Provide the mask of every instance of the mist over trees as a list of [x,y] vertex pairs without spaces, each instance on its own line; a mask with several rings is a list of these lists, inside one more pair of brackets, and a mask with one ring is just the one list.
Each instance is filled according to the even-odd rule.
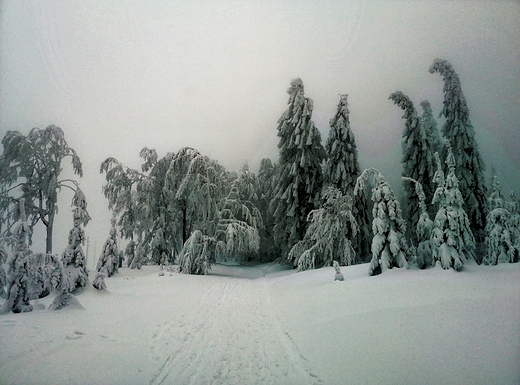
[[[424,269],[440,264],[444,269],[460,270],[468,259],[492,265],[502,262],[518,262],[520,258],[520,205],[513,192],[506,199],[495,176],[489,195],[484,180],[484,167],[459,77],[449,62],[436,58],[428,72],[442,75],[444,99],[440,115],[446,119],[439,134],[430,102],[421,101],[422,115],[418,113],[410,97],[399,90],[388,97],[404,112],[402,171],[404,195],[399,198],[377,169],[360,170],[354,131],[351,127],[348,94],[340,95],[335,114],[330,119],[329,135],[323,147],[320,132],[312,120],[313,100],[305,96],[303,80],[297,78],[290,81],[288,105],[277,123],[279,160],[262,159],[257,175],[245,164],[239,173],[227,171],[223,166],[189,146],[160,157],[155,149],[143,148],[140,153],[142,164],[139,170],[129,168],[111,156],[101,163],[100,170],[107,181],[101,188],[113,217],[110,232],[100,255],[93,284],[99,290],[107,287],[105,279],[117,273],[124,255],[130,268],[140,268],[143,264],[178,265],[181,273],[207,274],[215,262],[232,261],[243,264],[250,261],[288,263],[299,271],[333,265],[348,265],[370,261],[368,274],[376,275],[394,267],[417,267]],[[86,198],[75,179],[61,177],[63,159],[70,157],[73,174],[82,176],[82,164],[76,152],[68,146],[61,128],[52,125],[43,130],[34,127],[27,136],[10,130],[2,140],[3,150],[0,160],[0,294],[7,297],[7,308],[14,311],[30,311],[30,299],[46,295],[53,290],[61,290],[64,295],[86,285],[89,278],[83,246],[85,239],[84,227],[90,221]],[[69,233],[68,244],[59,258],[52,254],[52,237],[58,194],[64,187],[73,190],[73,226]],[[34,226],[40,222],[46,227],[46,253],[33,253],[29,247]]]

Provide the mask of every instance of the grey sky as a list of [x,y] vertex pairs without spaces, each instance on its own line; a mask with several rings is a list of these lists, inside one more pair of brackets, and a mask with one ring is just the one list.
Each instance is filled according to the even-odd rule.
[[[64,129],[68,143],[78,151],[86,170],[81,184],[86,193],[92,217],[101,216],[107,206],[100,192],[103,179],[98,173],[100,163],[110,155],[133,167],[139,167],[138,153],[142,147],[156,148],[161,155],[190,145],[234,171],[248,160],[254,172],[261,158],[277,156],[276,122],[286,107],[286,90],[292,77],[302,78],[307,96],[314,100],[314,120],[326,141],[328,122],[335,110],[341,92],[350,94],[351,126],[357,140],[363,167],[378,166],[398,191],[400,138],[403,128],[402,113],[387,97],[397,89],[410,96],[417,106],[424,99],[429,99],[436,114],[441,110],[442,82],[439,75],[427,73],[434,58],[449,59],[460,76],[480,148],[488,168],[496,167],[506,191],[513,188],[520,191],[520,3],[496,1],[264,1],[160,1],[146,2],[114,0],[30,1],[0,1],[0,135],[13,128],[26,133],[32,128],[55,124]],[[109,225],[105,219],[92,226],[101,231],[99,243],[106,237]],[[61,240],[55,240],[57,253]]]

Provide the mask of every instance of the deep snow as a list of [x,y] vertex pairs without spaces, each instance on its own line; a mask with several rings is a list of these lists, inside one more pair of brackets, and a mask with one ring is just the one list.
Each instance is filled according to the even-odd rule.
[[425,271],[394,269],[375,277],[368,277],[368,264],[340,268],[346,281],[335,283],[333,267],[299,273],[272,264],[251,267],[215,265],[209,276],[192,276],[174,273],[159,277],[157,267],[144,267],[141,271],[124,268],[115,276],[106,280],[108,291],[101,292],[89,287],[77,296],[83,308],[67,308],[57,311],[46,310],[54,296],[33,302],[35,309],[32,313],[0,315],[0,384],[7,384],[388,384],[520,384],[520,264],[505,264],[492,267],[467,264],[461,272],[445,271],[437,267]]

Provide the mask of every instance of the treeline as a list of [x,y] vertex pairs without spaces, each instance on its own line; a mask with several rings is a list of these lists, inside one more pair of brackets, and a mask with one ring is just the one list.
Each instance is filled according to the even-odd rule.
[[[446,121],[439,132],[429,101],[422,101],[420,115],[409,97],[398,90],[388,97],[404,112],[402,172],[405,195],[403,211],[391,188],[376,169],[360,170],[355,138],[350,126],[348,96],[340,95],[335,115],[331,118],[329,136],[323,146],[320,132],[312,121],[313,100],[305,96],[302,79],[293,79],[288,90],[288,107],[278,121],[279,160],[262,159],[258,174],[251,173],[246,163],[238,173],[228,171],[216,161],[204,156],[195,149],[187,147],[160,157],[155,150],[146,148],[141,151],[142,165],[138,171],[110,157],[99,166],[107,181],[102,188],[113,215],[111,230],[100,256],[93,285],[101,290],[106,287],[104,279],[116,273],[124,257],[129,268],[139,268],[144,264],[178,265],[179,272],[205,275],[215,261],[260,261],[289,263],[300,270],[316,268],[337,262],[342,265],[370,262],[369,275],[378,274],[389,268],[415,265],[423,269],[439,263],[444,267],[459,270],[469,257],[480,263],[518,262],[520,253],[520,209],[514,193],[506,200],[496,178],[489,192],[484,180],[485,167],[480,155],[466,100],[457,74],[448,61],[436,59],[428,71],[440,74],[444,83],[444,102],[440,114]],[[2,140],[4,151],[0,158],[0,264],[7,263],[7,274],[0,268],[1,289],[7,285],[5,308],[23,312],[30,308],[29,300],[59,288],[62,304],[70,300],[70,292],[86,284],[88,277],[83,250],[84,229],[90,218],[85,197],[74,179],[60,179],[62,160],[71,157],[74,173],[82,177],[81,162],[75,151],[68,146],[61,128],[50,126],[44,130],[34,129],[26,136],[10,130]],[[74,189],[73,214],[74,226],[70,231],[69,244],[60,259],[52,254],[52,233],[58,192],[63,188]],[[41,222],[47,227],[46,254],[35,254],[29,251],[33,226]],[[117,236],[128,241],[124,250],[118,250]]]

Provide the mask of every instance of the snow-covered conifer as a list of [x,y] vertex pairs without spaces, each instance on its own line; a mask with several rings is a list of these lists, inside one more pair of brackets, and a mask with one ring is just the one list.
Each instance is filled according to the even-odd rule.
[[325,157],[325,152],[321,142],[321,134],[312,121],[313,100],[305,97],[303,82],[298,78],[292,80],[288,90],[289,98],[288,102],[289,106],[278,122],[278,130],[280,154],[278,172],[278,181],[270,207],[275,222],[274,231],[276,241],[285,256],[292,246],[302,239],[306,229],[306,217],[315,208],[322,186],[322,163]]
[[320,208],[310,212],[308,216],[308,227],[303,239],[294,245],[289,252],[288,258],[299,271],[330,265],[333,261],[338,261],[342,266],[355,264],[355,253],[351,241],[358,232],[357,223],[352,210],[352,196],[343,194],[338,188],[328,186],[323,193],[323,203]]
[[372,258],[369,269],[369,275],[376,275],[394,267],[407,267],[408,265],[406,256],[409,252],[405,237],[406,225],[402,217],[400,206],[390,186],[384,179],[380,172],[375,169],[371,168],[363,171],[356,183],[354,194],[358,194],[365,189],[372,179],[372,185],[376,186],[372,190],[372,201],[374,202],[372,227],[374,235],[372,242]]
[[[434,190],[433,182],[433,178],[435,171],[435,160],[434,155],[437,150],[436,145],[432,140],[432,135],[428,135],[423,124],[423,120],[418,117],[416,109],[408,96],[399,91],[391,94],[389,98],[398,106],[406,112],[403,116],[405,120],[405,128],[402,135],[403,139],[402,144],[403,158],[402,156],[403,169],[402,176],[405,178],[410,178],[421,184],[425,197],[426,202],[431,202]],[[421,214],[419,199],[418,195],[414,193],[414,186],[409,183],[404,183],[406,215],[412,228],[416,228]],[[415,233],[410,230],[410,237],[412,240],[412,244],[417,245],[420,241]]]
[[434,194],[433,203],[437,205],[438,209],[434,222],[434,227],[432,235],[434,258],[439,261],[444,269],[454,268],[456,270],[462,269],[464,257],[471,255],[475,246],[475,242],[470,227],[469,221],[463,206],[463,200],[462,195],[458,187],[459,182],[455,172],[456,163],[449,143],[446,143],[447,153],[446,163],[448,167],[448,174],[445,179],[438,153],[436,153],[437,171],[434,178],[438,186]]
[[[443,77],[444,85],[444,97],[443,108],[440,115],[445,117],[446,121],[442,129],[443,136],[449,143],[453,152],[454,171],[459,182],[459,188],[462,195],[463,208],[470,221],[470,227],[479,242],[483,241],[482,231],[485,227],[485,223],[488,210],[486,202],[487,192],[484,175],[485,166],[479,152],[478,145],[475,139],[475,132],[469,117],[469,111],[465,97],[462,91],[460,79],[450,63],[445,60],[436,59],[429,69],[429,73],[438,73]],[[447,148],[443,152],[443,157],[447,157]]]
[[116,229],[115,227],[116,223],[115,214],[111,220],[111,227],[108,239],[104,242],[103,248],[96,267],[97,275],[95,281],[93,282],[93,286],[99,289],[104,289],[104,277],[110,277],[118,272],[119,260],[119,253],[117,243]]
[[71,291],[79,287],[84,287],[88,280],[88,274],[86,257],[83,251],[82,244],[84,243],[85,237],[83,228],[88,222],[91,219],[87,211],[87,205],[85,197],[81,189],[78,186],[72,202],[73,210],[73,228],[69,231],[68,244],[62,255],[63,273],[69,277],[73,283]]
[[421,184],[417,181],[411,178],[407,178],[403,177],[403,179],[415,183],[415,193],[418,195],[420,214],[416,227],[416,234],[418,242],[416,250],[416,263],[419,268],[423,269],[434,265],[433,253],[431,236],[434,226],[434,224],[428,213],[425,201],[426,201],[426,196]]
[[220,244],[219,251],[227,261],[230,258],[242,262],[249,258],[256,257],[258,253],[260,240],[258,228],[262,227],[262,219],[261,214],[257,207],[258,201],[257,193],[259,189],[258,179],[255,174],[251,173],[246,167],[241,172],[237,179],[233,181],[229,194],[223,199],[215,234],[215,238],[225,243],[225,251]]
[[[361,172],[358,160],[358,153],[354,135],[350,127],[349,111],[348,106],[348,94],[340,95],[340,100],[338,104],[336,113],[329,123],[330,127],[329,136],[326,143],[325,148],[327,155],[327,159],[325,167],[325,184],[333,186],[337,188],[344,194],[348,194],[352,195],[357,178]],[[358,231],[356,236],[352,240],[353,246],[360,258],[359,261],[364,261],[364,256],[369,254],[369,244],[368,240],[371,232],[369,221],[368,199],[364,193],[354,197],[352,210],[357,220],[358,226]]]
[[195,230],[185,243],[177,259],[177,263],[180,269],[179,271],[184,274],[203,275],[207,274],[211,267],[210,260],[210,251],[209,249],[211,240],[206,236],[204,236],[200,230]]

